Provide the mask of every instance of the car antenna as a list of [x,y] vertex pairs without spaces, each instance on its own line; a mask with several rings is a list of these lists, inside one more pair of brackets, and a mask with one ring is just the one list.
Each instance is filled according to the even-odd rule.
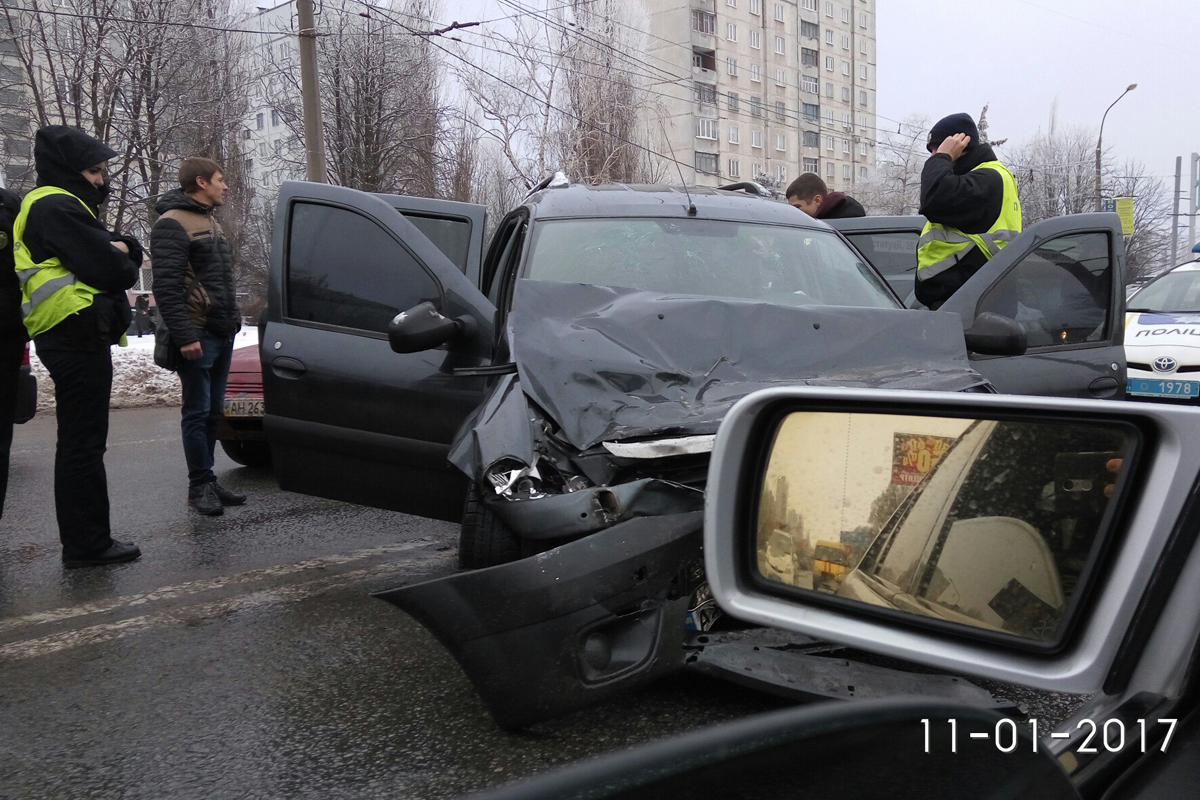
[[687,212],[688,216],[697,216],[697,210],[688,190],[682,171],[680,164],[676,158],[672,145],[665,129],[661,116],[658,119],[666,142],[670,151],[672,160],[675,164],[680,175],[682,187],[688,200]]

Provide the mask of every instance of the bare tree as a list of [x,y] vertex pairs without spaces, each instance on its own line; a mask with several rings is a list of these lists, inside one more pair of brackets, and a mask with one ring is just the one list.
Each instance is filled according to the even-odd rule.
[[1171,194],[1163,180],[1150,174],[1146,166],[1141,161],[1131,160],[1113,170],[1119,174],[1109,176],[1105,191],[1115,197],[1128,197],[1134,200],[1134,233],[1125,239],[1125,278],[1127,283],[1151,277],[1171,265],[1170,218],[1172,211]]
[[899,124],[896,132],[882,132],[877,147],[877,167],[874,175],[868,182],[861,184],[856,196],[871,213],[883,215],[908,215],[917,213],[920,205],[920,181],[921,171],[929,155],[925,148],[926,136],[930,125],[928,117],[912,115]]

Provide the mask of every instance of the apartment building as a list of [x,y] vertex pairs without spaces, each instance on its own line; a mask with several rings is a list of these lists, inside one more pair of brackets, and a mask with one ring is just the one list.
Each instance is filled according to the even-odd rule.
[[247,173],[255,189],[254,198],[256,202],[273,204],[283,181],[304,179],[302,146],[290,127],[286,125],[279,110],[280,101],[288,86],[280,72],[297,68],[299,57],[295,0],[288,0],[275,6],[258,8],[247,24],[251,29],[276,35],[252,37],[249,53],[249,69],[256,78],[252,85],[248,116],[242,135],[242,152]]
[[660,89],[669,144],[688,181],[711,187],[734,181],[767,178],[783,186],[802,172],[820,173],[833,190],[850,190],[873,174],[875,165],[876,52],[874,0],[686,0],[646,0],[651,22],[645,62],[672,79]]

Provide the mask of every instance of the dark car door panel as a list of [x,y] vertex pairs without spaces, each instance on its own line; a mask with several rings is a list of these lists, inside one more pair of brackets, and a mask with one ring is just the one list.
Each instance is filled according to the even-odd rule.
[[[281,191],[270,274],[269,299],[260,345],[264,388],[264,429],[273,449],[276,474],[283,489],[440,518],[458,519],[466,481],[445,462],[449,443],[462,421],[481,401],[488,378],[457,372],[490,365],[494,309],[473,283],[479,273],[479,242],[453,241],[452,236],[478,237],[479,207],[435,201],[411,202],[421,217],[419,226],[401,214],[409,198],[376,196],[323,184],[287,183]],[[398,314],[428,300],[448,317],[467,320],[472,333],[433,350],[404,354],[393,352],[386,337],[389,323]],[[446,257],[446,250],[475,260],[463,266]],[[437,246],[421,233],[421,225],[444,238]],[[445,214],[449,222],[438,228],[434,215]]]

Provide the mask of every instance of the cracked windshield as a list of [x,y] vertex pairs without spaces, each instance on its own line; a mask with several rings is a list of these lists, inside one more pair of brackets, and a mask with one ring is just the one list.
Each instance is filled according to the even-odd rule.
[[758,571],[767,580],[928,617],[1042,641],[1053,639],[1095,552],[1128,446],[1127,434],[1117,426],[1072,425],[854,413],[793,413],[784,420],[772,446],[760,500],[757,531]]
[[833,233],[777,226],[704,220],[655,219],[583,219],[544,222],[537,231],[525,277],[539,280],[611,286],[671,294],[685,294],[764,301],[784,305],[824,305],[893,308],[898,307],[879,278]]

